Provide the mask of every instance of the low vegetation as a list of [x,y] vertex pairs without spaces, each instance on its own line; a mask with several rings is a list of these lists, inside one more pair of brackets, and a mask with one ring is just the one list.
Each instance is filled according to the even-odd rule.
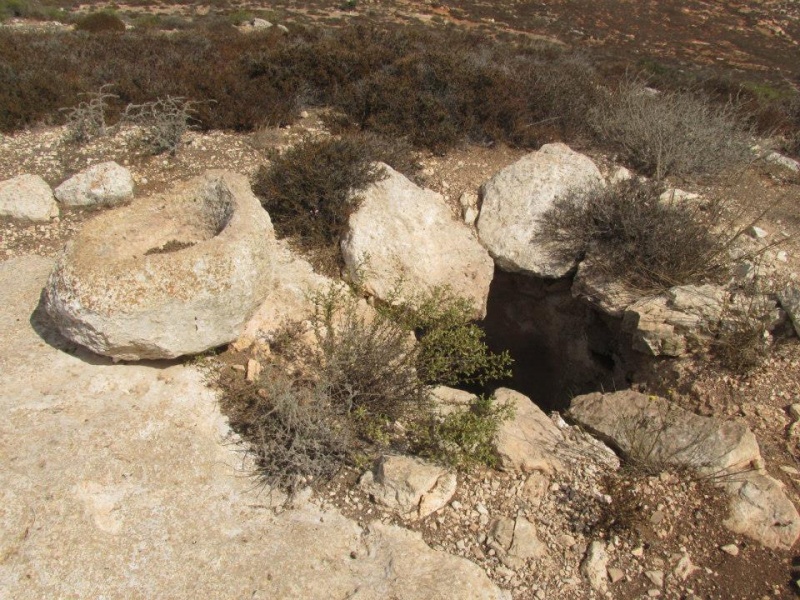
[[715,174],[744,164],[751,159],[752,132],[741,123],[736,106],[715,104],[708,97],[688,92],[659,92],[646,87],[639,80],[626,80],[594,107],[590,113],[590,123],[597,137],[619,151],[624,159],[642,173],[660,180],[670,175],[690,176]]
[[595,267],[608,273],[612,279],[622,280],[633,289],[648,292],[686,284],[723,280],[731,267],[731,258],[726,251],[741,232],[725,226],[722,207],[674,198],[661,198],[665,188],[660,184],[633,179],[613,186],[575,191],[557,200],[554,207],[542,217],[537,234],[550,241],[555,249],[570,256],[584,256],[590,253]]
[[[469,406],[460,407],[447,414],[441,414],[429,393],[435,383],[424,375],[437,372],[426,364],[439,361],[454,349],[475,364],[508,364],[509,358],[491,355],[485,345],[471,343],[467,350],[454,346],[423,349],[425,333],[418,344],[406,321],[397,321],[386,311],[376,311],[343,288],[333,288],[316,296],[309,330],[298,324],[290,324],[272,338],[270,363],[257,381],[247,383],[238,372],[223,368],[216,377],[226,411],[231,415],[232,425],[253,444],[259,460],[260,472],[267,484],[290,489],[297,483],[330,476],[344,464],[362,464],[388,448],[410,452],[456,468],[495,464],[494,438],[501,423],[511,416],[511,410],[490,397],[480,397]],[[463,314],[448,304],[461,301],[440,295],[441,313]],[[467,329],[475,326],[465,322],[457,326]],[[408,318],[411,309],[405,308],[402,313]],[[499,365],[493,373],[502,374]]]

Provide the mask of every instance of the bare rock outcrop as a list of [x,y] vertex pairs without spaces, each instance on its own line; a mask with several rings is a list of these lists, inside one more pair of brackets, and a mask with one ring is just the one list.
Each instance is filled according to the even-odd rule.
[[378,522],[363,527],[334,510],[323,510],[310,501],[300,501],[281,513],[273,510],[276,493],[254,485],[242,460],[243,447],[233,435],[199,369],[184,364],[158,368],[143,364],[112,364],[82,350],[59,351],[63,343],[44,314],[36,310],[44,283],[52,269],[52,260],[31,256],[0,263],[0,345],[14,350],[0,355],[0,414],[3,420],[0,453],[4,467],[0,472],[0,596],[22,600],[49,598],[302,598],[312,600],[385,600],[510,600],[510,595],[496,587],[475,563],[429,548],[418,534]]
[[47,284],[44,297],[47,310],[65,337],[99,354],[125,360],[170,358],[197,353],[235,340],[270,288],[274,234],[269,217],[263,210],[244,177],[223,171],[211,172],[180,185],[168,192],[101,215],[89,222],[65,248]]
[[358,209],[349,218],[349,229],[341,244],[344,260],[352,276],[360,281],[366,291],[386,301],[401,283],[401,295],[407,290],[417,292],[447,285],[455,296],[466,298],[474,306],[476,317],[483,317],[494,270],[493,260],[464,223],[455,219],[441,195],[418,186],[386,165],[382,165],[388,175],[385,179],[373,184],[360,194],[363,199]]
[[602,185],[604,181],[600,171],[591,159],[572,150],[562,142],[546,145],[500,171],[482,186],[482,205],[477,225],[479,236],[498,266],[507,271],[528,273],[540,277],[559,278],[564,276],[577,264],[577,259],[567,258],[551,251],[546,243],[539,243],[535,237],[540,216],[551,208],[556,199],[574,189],[583,189]]

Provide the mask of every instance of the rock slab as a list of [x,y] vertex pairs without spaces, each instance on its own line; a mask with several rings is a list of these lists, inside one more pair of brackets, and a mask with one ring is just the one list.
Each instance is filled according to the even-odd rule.
[[565,276],[577,263],[577,259],[567,259],[552,252],[536,233],[540,217],[552,207],[556,199],[575,189],[583,189],[603,185],[604,180],[598,168],[591,159],[572,150],[563,143],[546,144],[538,151],[530,154],[500,171],[481,187],[482,205],[477,225],[479,236],[498,266],[507,271],[528,273],[538,277],[559,278]]
[[475,563],[430,549],[418,534],[377,522],[364,527],[334,511],[326,511],[305,500],[277,515],[272,509],[278,493],[253,485],[248,463],[242,461],[244,447],[231,432],[213,394],[196,368],[180,365],[156,368],[142,364],[113,364],[80,349],[69,353],[58,349],[64,342],[38,308],[40,292],[54,264],[50,259],[31,256],[0,263],[0,346],[14,350],[0,354],[0,533],[0,597],[27,600],[47,598],[171,598],[177,600],[201,598],[302,598],[312,600],[385,600],[510,600],[510,595],[496,587]]
[[162,359],[198,353],[234,340],[270,290],[274,234],[271,223],[244,177],[227,172],[211,172],[178,186],[170,192],[145,199],[96,217],[66,246],[45,288],[44,304],[63,336],[101,355],[123,360]]
[[0,216],[6,216],[25,221],[44,222],[59,215],[59,210],[50,187],[40,176],[28,174],[24,174],[13,178],[0,182]]

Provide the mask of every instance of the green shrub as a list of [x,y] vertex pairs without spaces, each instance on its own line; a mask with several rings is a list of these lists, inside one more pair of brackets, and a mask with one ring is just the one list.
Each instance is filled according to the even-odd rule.
[[492,396],[479,396],[469,407],[447,414],[442,417],[432,414],[427,418],[417,423],[413,433],[412,450],[419,455],[458,468],[468,468],[479,465],[497,467],[498,459],[495,443],[500,424],[514,416],[513,406],[505,405],[498,405]]
[[77,20],[75,24],[76,30],[92,33],[120,32],[124,32],[126,28],[125,23],[117,16],[111,13],[105,12],[95,12],[82,17]]
[[362,190],[383,176],[383,172],[372,163],[377,158],[371,155],[369,145],[354,137],[315,139],[307,138],[281,155],[273,157],[269,167],[262,167],[256,175],[253,188],[271,217],[279,237],[296,237],[306,248],[323,248],[336,245],[346,229],[350,214],[358,207],[359,198],[352,193]]
[[573,258],[590,253],[594,266],[607,272],[612,279],[624,281],[635,290],[652,291],[679,285],[724,279],[732,262],[726,251],[738,233],[721,230],[721,206],[701,206],[698,202],[659,199],[664,189],[659,183],[643,182],[635,179],[614,186],[585,190],[577,190],[557,200],[553,208],[543,215],[536,232],[536,236],[551,243],[555,250]]
[[427,294],[419,294],[403,303],[391,303],[386,309],[393,319],[415,333],[419,343],[416,367],[420,377],[429,385],[444,385],[451,386],[469,384],[481,385],[510,376],[511,356],[506,352],[495,354],[490,352],[484,340],[485,334],[472,320],[473,307],[466,299],[455,297],[448,288],[435,288]]
[[711,175],[746,163],[753,157],[750,149],[752,132],[740,121],[735,106],[714,104],[707,97],[687,92],[656,92],[647,88],[639,80],[626,80],[591,111],[590,122],[598,140],[618,150],[631,165],[660,180],[669,175]]

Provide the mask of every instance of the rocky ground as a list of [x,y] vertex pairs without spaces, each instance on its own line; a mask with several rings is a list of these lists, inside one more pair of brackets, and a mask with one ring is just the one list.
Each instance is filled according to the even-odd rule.
[[[332,481],[305,491],[287,509],[248,476],[250,465],[229,437],[224,420],[194,367],[177,364],[116,365],[41,336],[29,321],[53,258],[97,211],[91,208],[62,208],[60,217],[44,224],[27,224],[0,217],[0,263],[3,286],[2,344],[16,355],[0,357],[4,426],[0,428],[0,456],[9,469],[0,475],[3,499],[0,510],[0,599],[77,596],[148,597],[155,595],[222,597],[427,597],[422,591],[454,586],[453,569],[489,598],[499,587],[518,599],[646,598],[792,598],[798,594],[795,550],[771,550],[726,529],[727,499],[709,480],[669,471],[654,475],[627,470],[617,474],[602,461],[579,454],[565,470],[540,477],[490,470],[460,474],[456,493],[442,511],[411,521],[379,506],[358,482],[364,469],[346,469]],[[648,56],[679,64],[724,65],[777,79],[797,77],[798,2],[598,2],[591,12],[580,2],[517,3],[445,2],[369,2],[345,11],[340,2],[274,3],[275,15],[286,22],[339,22],[359,16],[428,21],[442,19],[495,34],[512,31],[588,45],[613,57]],[[696,413],[744,422],[756,435],[769,473],[782,481],[795,505],[800,497],[800,412],[791,406],[800,402],[800,341],[788,335],[774,345],[767,361],[749,374],[729,372],[704,356],[660,360],[635,383],[638,390],[671,398]],[[74,173],[101,160],[115,160],[131,169],[139,198],[214,167],[253,175],[272,149],[290,144],[306,133],[325,134],[320,114],[312,110],[295,126],[246,134],[192,132],[175,157],[149,156],[136,145],[135,130],[123,130],[84,146],[67,144],[62,128],[42,128],[0,138],[0,181],[24,173],[37,173],[54,187]],[[800,177],[785,169],[760,163],[733,177],[688,190],[725,198],[754,214],[772,206],[760,224],[771,240],[789,238],[770,257],[776,281],[800,277]],[[462,193],[475,194],[480,184],[525,153],[509,148],[462,147],[443,156],[420,155],[422,184],[441,193],[460,219]],[[524,532],[519,523],[534,525],[524,560],[510,553],[509,529]],[[410,557],[422,555],[432,567],[422,573]],[[287,551],[273,552],[288,536],[300,541]],[[231,349],[227,360],[245,365],[247,356]],[[395,526],[418,532],[433,552]],[[613,167],[610,158],[592,155],[606,173]],[[566,426],[563,430],[580,445],[585,435]]]
[[[657,476],[625,472],[621,477],[582,458],[563,471],[532,485],[529,476],[486,470],[460,475],[457,492],[447,507],[424,519],[410,522],[380,508],[357,483],[362,472],[348,469],[333,481],[314,490],[315,503],[325,510],[339,511],[366,530],[374,519],[418,531],[431,548],[476,562],[500,588],[510,590],[514,598],[660,597],[671,598],[736,598],[793,597],[793,553],[767,549],[722,527],[728,507],[722,494],[707,481],[687,479],[684,474],[667,472]],[[800,492],[800,449],[788,406],[800,401],[800,345],[795,337],[779,343],[765,365],[747,376],[726,372],[705,359],[663,362],[650,380],[642,379],[641,388],[670,397],[701,413],[742,420],[756,433],[771,474],[783,480],[792,499]],[[61,143],[62,129],[44,129],[4,138],[0,147],[0,180],[25,172],[39,173],[54,186],[78,168],[109,157],[131,167],[139,196],[154,192],[209,168],[234,168],[249,174],[267,161],[267,149],[297,139],[305,129],[320,134],[323,125],[313,113],[299,127],[247,135],[193,133],[175,158],[145,156],[123,142],[126,132],[81,149]],[[465,147],[443,157],[421,156],[423,183],[443,193],[457,215],[460,211],[458,198],[522,155],[518,150]],[[52,258],[97,210],[74,207],[63,211],[59,219],[43,224],[29,225],[3,219],[0,249],[6,260],[32,255]],[[743,176],[741,186],[705,188],[705,193],[740,189],[743,196],[796,198],[797,181],[789,174],[756,167]],[[536,552],[521,563],[503,552],[503,527],[521,518],[535,525]],[[82,493],[104,528],[120,526],[113,514],[119,493],[92,479]],[[607,591],[592,589],[581,567],[593,542],[604,544],[606,561],[601,570]],[[761,224],[768,232],[794,232],[797,217],[785,207],[782,212]],[[789,245],[786,262],[777,266],[788,275],[796,268],[796,251]],[[257,495],[249,506],[261,506]],[[548,492],[536,494],[537,484]]]

